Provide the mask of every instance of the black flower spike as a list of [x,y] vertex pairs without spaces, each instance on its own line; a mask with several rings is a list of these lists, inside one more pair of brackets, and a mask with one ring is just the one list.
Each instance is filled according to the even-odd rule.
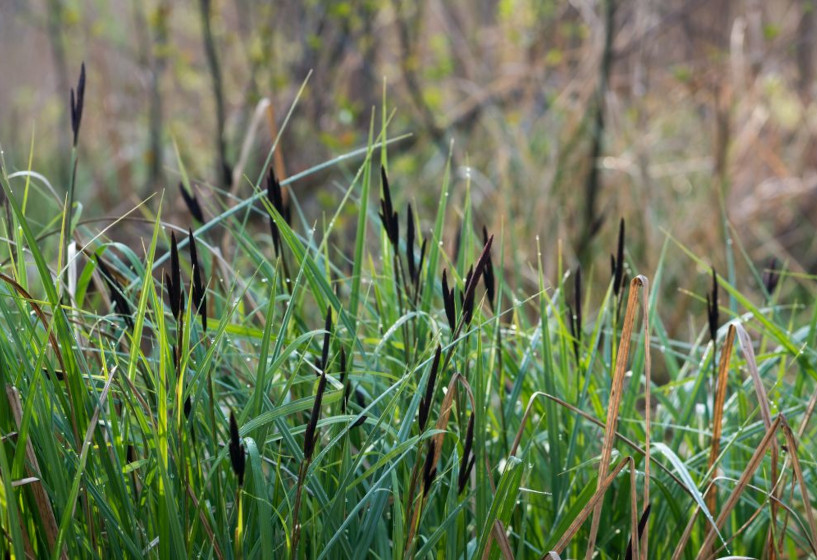
[[[267,195],[268,199],[271,204],[285,220],[289,224],[289,209],[284,207],[281,185],[276,176],[272,167],[270,170],[267,179]],[[281,254],[282,247],[279,229],[271,214],[269,220],[274,249],[277,257]]]
[[441,354],[441,346],[438,344],[435,354],[427,382],[425,395],[421,400],[419,407],[418,416],[419,432],[422,433],[425,428],[429,413],[433,400],[434,390],[440,362]]
[[419,288],[419,284],[420,276],[423,266],[427,248],[427,238],[423,238],[421,243],[420,256],[418,265],[417,270],[417,279],[416,283]]
[[179,182],[179,189],[187,207],[192,216],[199,222],[204,223],[204,218],[202,210],[192,185],[191,186],[191,192],[187,191],[182,182]]
[[[474,273],[474,269],[473,264],[467,272],[464,281],[464,286],[467,288],[470,284]],[[459,294],[460,296],[460,303],[462,307],[465,302],[465,293],[463,292]]]
[[183,309],[183,300],[181,286],[181,274],[179,261],[177,244],[174,232],[171,232],[171,271],[168,280],[168,291],[171,310],[175,319],[180,322]]
[[207,328],[207,315],[206,292],[202,279],[202,273],[197,254],[197,246],[195,238],[191,229],[188,230],[189,238],[189,246],[191,261],[193,265],[193,284],[192,291],[193,303],[198,312],[201,317],[202,324],[202,328],[205,332]]
[[81,65],[81,69],[76,91],[72,88],[70,92],[71,123],[73,136],[73,146],[77,147],[79,129],[80,127],[84,103],[85,81],[85,67],[84,62]]
[[[483,279],[486,292],[492,311],[495,311],[495,279],[492,260],[491,259],[490,250],[488,256],[488,261],[484,271],[484,277]],[[487,228],[483,225],[483,240],[484,244],[488,244],[488,237]]]
[[322,399],[326,385],[326,372],[322,371],[312,410],[309,421],[306,428],[304,446],[304,456],[306,463],[310,462],[313,454],[316,440],[316,428],[320,415]]
[[624,254],[625,232],[625,222],[624,218],[621,218],[618,238],[617,253],[616,257],[612,258],[613,268],[613,290],[615,295],[618,296],[621,290],[623,284],[624,270]]
[[427,496],[436,474],[435,440],[432,440],[428,450],[424,465],[423,476],[424,483],[423,488],[423,494]]
[[117,314],[121,315],[131,331],[134,327],[132,319],[132,315],[130,305],[124,295],[123,288],[99,256],[95,254],[95,259],[104,280],[108,288],[111,298],[115,305]]
[[[649,517],[651,509],[651,504],[647,504],[647,506],[642,514],[638,524],[637,531],[638,539],[640,540],[643,534],[647,524]],[[628,541],[628,545],[625,557],[625,560],[632,560],[633,552],[632,547],[631,536]]]
[[780,265],[779,261],[773,256],[768,262],[767,266],[763,273],[762,278],[764,286],[769,297],[774,293],[780,278],[780,273],[779,269]]
[[493,240],[493,234],[488,239],[473,269],[473,274],[467,280],[465,287],[465,294],[463,300],[463,319],[467,325],[470,324],[473,313],[476,288],[488,264],[490,257],[490,251]]
[[389,240],[396,252],[399,244],[399,226],[398,215],[393,209],[388,179],[385,168],[381,166],[381,178],[383,193],[383,197],[381,200],[381,205],[380,218]]
[[712,293],[707,295],[707,309],[710,337],[713,342],[717,340],[717,334],[719,323],[718,285],[716,272],[714,268],[712,268]]
[[231,410],[230,417],[230,435],[229,452],[233,470],[238,479],[239,487],[243,487],[244,476],[245,472],[245,452],[239,436],[239,432],[236,420],[233,412]]
[[418,272],[416,268],[415,255],[415,228],[413,212],[410,202],[407,206],[407,219],[406,242],[406,252],[409,276],[412,282],[416,286],[417,282]]
[[445,312],[449,326],[452,332],[456,329],[456,316],[454,296],[454,288],[449,289],[446,270],[444,268],[442,279],[442,289]]
[[472,452],[474,425],[474,415],[472,411],[470,415],[464,444],[463,455],[461,461],[458,479],[458,494],[462,493],[467,483],[474,464],[474,457]]

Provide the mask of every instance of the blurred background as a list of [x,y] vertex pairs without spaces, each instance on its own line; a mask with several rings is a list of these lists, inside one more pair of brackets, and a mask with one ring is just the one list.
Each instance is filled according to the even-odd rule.
[[[565,268],[581,263],[589,276],[606,284],[620,216],[627,219],[627,252],[636,272],[652,275],[669,234],[720,270],[725,267],[728,222],[736,245],[761,272],[773,256],[795,274],[817,273],[817,166],[815,84],[815,0],[395,0],[387,1],[113,0],[0,0],[0,142],[9,173],[30,167],[48,178],[58,193],[66,186],[70,157],[69,89],[75,86],[82,60],[88,68],[85,107],[79,141],[78,197],[85,216],[120,215],[150,195],[167,188],[164,219],[190,222],[178,190],[182,160],[210,217],[222,210],[229,192],[242,199],[252,193],[247,177],[254,180],[303,82],[312,71],[274,157],[276,171],[284,178],[365,144],[374,113],[378,129],[385,94],[391,135],[413,134],[388,152],[397,207],[410,200],[419,206],[421,221],[430,227],[446,165],[451,152],[454,208],[465,199],[468,181],[477,224],[504,235],[507,267],[534,286],[538,239],[547,271],[554,276],[560,246]],[[691,306],[704,323],[702,300],[676,296],[686,290],[705,293],[708,270],[697,270],[676,250],[665,263],[662,292],[677,305],[662,310],[669,324],[683,325]],[[293,188],[310,221],[319,220],[349,185],[357,164],[350,162],[298,181]],[[741,260],[737,265],[742,284],[757,285]],[[456,220],[449,220],[451,245],[456,237]]]

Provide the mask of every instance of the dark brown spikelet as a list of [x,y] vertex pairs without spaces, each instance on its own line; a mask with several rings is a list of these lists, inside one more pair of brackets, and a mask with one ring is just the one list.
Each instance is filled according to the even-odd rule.
[[72,88],[70,92],[70,101],[71,123],[73,138],[73,146],[77,147],[78,135],[80,127],[84,104],[85,80],[86,77],[84,61],[81,65],[81,69],[76,91]]
[[[487,263],[484,272],[483,279],[487,297],[492,311],[495,311],[495,279],[492,260],[490,252],[489,250]],[[483,225],[483,241],[486,246],[489,238],[487,228]]]
[[409,277],[414,285],[416,286],[418,273],[416,268],[415,255],[415,228],[413,212],[410,202],[407,206],[407,217],[406,240],[406,254],[408,267]]
[[470,324],[473,314],[476,288],[489,262],[491,246],[493,241],[493,236],[490,236],[485,244],[481,254],[473,268],[473,274],[468,276],[465,287],[465,292],[463,300],[463,319],[466,324]]
[[425,394],[420,403],[418,414],[418,423],[420,434],[424,431],[433,399],[435,385],[441,358],[441,347],[439,344],[436,350],[427,382]]
[[427,248],[427,244],[428,238],[423,238],[421,244],[419,262],[417,268],[417,280],[416,284],[419,286],[420,277],[423,266]]
[[187,191],[182,182],[179,182],[179,189],[183,199],[191,215],[198,221],[202,223],[206,220],[204,220],[203,212],[196,196],[193,186],[191,184],[191,192]]
[[427,496],[436,474],[435,440],[433,438],[428,449],[424,465],[423,474],[423,494]]
[[713,342],[717,340],[717,334],[719,323],[719,314],[718,291],[717,275],[715,269],[712,267],[712,290],[711,294],[707,294],[707,311],[710,337]]
[[456,327],[456,317],[454,293],[453,287],[449,289],[446,270],[444,269],[442,277],[442,291],[445,313],[450,328],[453,333]]
[[467,483],[474,464],[474,456],[472,451],[474,426],[474,415],[472,411],[470,415],[464,443],[463,455],[461,461],[458,479],[458,494],[462,493]]
[[612,260],[613,262],[613,290],[615,295],[618,296],[621,291],[624,275],[624,254],[625,232],[625,219],[621,217],[618,237],[617,254]]
[[108,288],[110,296],[114,304],[116,313],[122,317],[131,331],[134,327],[132,319],[132,314],[130,305],[124,294],[123,288],[99,256],[95,254],[95,259],[104,281]]
[[207,316],[206,291],[202,279],[202,270],[197,255],[197,246],[195,238],[191,229],[188,230],[189,238],[189,247],[191,262],[193,265],[193,281],[192,292],[193,303],[197,311],[201,318],[202,328],[206,332]]
[[231,410],[230,417],[230,435],[229,452],[233,470],[238,479],[239,486],[243,487],[244,476],[245,472],[245,456],[244,449],[239,436],[239,432],[236,420],[233,412]]
[[381,166],[381,178],[383,194],[381,201],[381,205],[380,218],[389,240],[395,251],[397,251],[399,243],[399,225],[398,216],[393,208],[388,179],[385,168]]
[[[648,504],[641,516],[638,524],[637,531],[638,538],[640,541],[643,534],[647,524],[649,517],[651,508],[651,504]],[[631,536],[628,542],[627,550],[625,556],[625,560],[632,560],[633,553],[632,542]]]
[[[282,189],[279,181],[276,176],[273,168],[270,169],[267,179],[267,196],[270,203],[287,222],[289,222],[289,210],[284,208]],[[282,247],[279,229],[271,214],[269,220],[272,239],[276,257],[281,255]]]
[[183,300],[181,286],[181,274],[179,261],[177,244],[174,232],[171,232],[171,267],[170,275],[168,279],[168,292],[171,310],[177,321],[181,321],[181,315],[183,311]]
[[780,279],[780,262],[773,256],[768,262],[762,276],[762,280],[768,296],[771,297],[775,291]]
[[312,411],[305,431],[304,452],[304,458],[307,463],[311,460],[314,450],[316,439],[316,428],[320,415],[322,398],[326,387],[326,374],[324,370],[321,375],[316,393]]

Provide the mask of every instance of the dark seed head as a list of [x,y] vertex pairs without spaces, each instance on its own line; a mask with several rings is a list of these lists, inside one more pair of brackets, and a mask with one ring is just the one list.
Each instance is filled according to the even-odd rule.
[[393,208],[388,179],[385,168],[381,166],[381,178],[383,194],[381,201],[381,205],[380,218],[389,240],[395,251],[397,251],[399,244],[399,225],[398,216]]
[[434,389],[440,363],[441,353],[441,346],[437,346],[427,382],[425,394],[420,403],[418,414],[418,421],[420,434],[424,431],[431,406],[433,401]]
[[81,69],[76,91],[71,88],[70,95],[70,100],[71,122],[73,137],[73,146],[77,147],[78,136],[82,115],[84,103],[85,79],[85,67],[83,61]]
[[[267,179],[267,196],[270,203],[287,222],[289,222],[288,213],[288,209],[284,209],[282,190],[273,168],[270,169]],[[282,247],[279,229],[271,214],[269,219],[271,234],[273,242],[273,246],[277,257],[281,254]]]
[[311,415],[305,431],[304,456],[306,462],[311,461],[314,450],[317,437],[316,432],[317,423],[319,419],[320,415],[322,398],[326,387],[326,374],[324,370],[321,375],[316,394]]
[[779,270],[780,264],[776,258],[772,257],[768,262],[767,266],[762,275],[763,283],[769,297],[774,293],[780,278],[780,274]]
[[417,281],[416,283],[419,287],[419,282],[420,276],[423,266],[426,253],[427,245],[427,238],[423,238],[421,245],[420,252],[420,256],[418,265],[417,270]]
[[[487,263],[484,272],[484,284],[489,303],[493,312],[495,309],[495,279],[492,260],[491,259],[490,251],[489,250]],[[487,245],[489,237],[486,229],[483,225],[483,240],[485,245]]]
[[171,309],[174,317],[179,321],[181,320],[181,315],[183,311],[183,301],[181,287],[181,274],[179,261],[177,244],[174,232],[171,232],[171,270],[169,279],[168,290]]
[[615,259],[614,274],[614,282],[613,287],[614,293],[617,297],[621,290],[623,284],[624,268],[624,254],[625,232],[625,222],[624,218],[621,218],[618,238],[617,255]]
[[714,268],[712,268],[712,290],[711,294],[707,294],[707,306],[709,330],[710,336],[713,341],[717,340],[717,333],[719,325],[719,312],[717,275]]
[[454,294],[453,287],[449,289],[446,270],[444,268],[442,279],[442,291],[445,313],[450,328],[453,333],[456,327],[456,316]]
[[132,330],[134,326],[132,319],[131,307],[128,301],[125,297],[123,288],[116,278],[98,255],[95,255],[96,262],[100,270],[103,280],[107,286],[116,311],[124,320],[127,326]]
[[236,420],[233,412],[231,410],[230,417],[230,435],[229,452],[233,470],[238,479],[239,487],[243,486],[245,470],[245,458],[244,449],[239,436],[239,432]]
[[193,279],[192,296],[194,306],[201,317],[202,325],[202,329],[206,331],[207,316],[206,293],[202,279],[202,272],[197,255],[197,246],[195,238],[191,229],[189,229],[189,247],[191,262],[193,265]]
[[474,458],[472,452],[474,425],[474,415],[472,411],[469,419],[460,467],[458,481],[458,493],[461,494],[466,486],[474,462]]
[[490,236],[487,241],[473,269],[473,274],[469,274],[466,280],[465,293],[463,300],[463,318],[466,324],[470,324],[472,318],[474,306],[476,288],[485,269],[488,265],[493,236]]
[[406,240],[406,254],[408,267],[409,277],[414,284],[416,284],[417,278],[417,274],[415,258],[415,229],[414,218],[411,204],[407,204],[407,217]]
[[423,488],[423,494],[427,495],[433,482],[436,473],[435,440],[432,439],[428,449],[424,465],[423,476],[424,483]]
[[187,191],[182,182],[179,182],[179,189],[187,207],[192,216],[201,223],[205,222],[203,213],[192,185],[191,186],[191,192]]

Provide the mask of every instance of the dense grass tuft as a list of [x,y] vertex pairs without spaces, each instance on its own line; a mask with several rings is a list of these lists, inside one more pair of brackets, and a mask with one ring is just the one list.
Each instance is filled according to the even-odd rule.
[[[53,219],[40,223],[20,205],[27,191],[46,196],[32,174],[3,171],[5,254],[0,286],[0,373],[7,398],[0,399],[1,548],[17,557],[402,558],[592,557],[688,558],[737,555],[791,557],[817,553],[815,433],[817,310],[780,299],[780,284],[797,282],[777,263],[770,263],[757,293],[741,293],[731,280],[713,273],[705,296],[692,294],[709,277],[709,264],[668,237],[662,259],[652,271],[626,259],[623,219],[615,246],[610,281],[600,290],[581,276],[599,263],[548,271],[538,262],[523,271],[506,269],[508,246],[474,221],[468,201],[457,218],[446,194],[464,187],[445,175],[436,217],[419,215],[407,202],[405,236],[401,239],[398,217],[407,194],[386,176],[386,118],[379,136],[347,157],[357,168],[335,168],[344,189],[327,218],[312,222],[298,202],[297,180],[264,173],[245,200],[225,208],[180,190],[199,228],[187,230],[162,221],[163,200],[149,201],[153,229],[144,241],[122,244],[84,223],[63,227],[63,205],[55,199]],[[685,260],[696,314],[688,319],[696,335],[692,341],[671,339],[664,324],[662,273],[667,259]],[[77,274],[67,290],[60,260],[68,240],[83,248],[70,264]],[[521,293],[515,280],[521,272],[538,280],[537,293]],[[368,199],[379,174],[383,190],[379,208]],[[451,222],[458,221],[457,251],[448,241]],[[83,107],[78,87],[76,130]],[[540,251],[559,252],[555,240]]]

